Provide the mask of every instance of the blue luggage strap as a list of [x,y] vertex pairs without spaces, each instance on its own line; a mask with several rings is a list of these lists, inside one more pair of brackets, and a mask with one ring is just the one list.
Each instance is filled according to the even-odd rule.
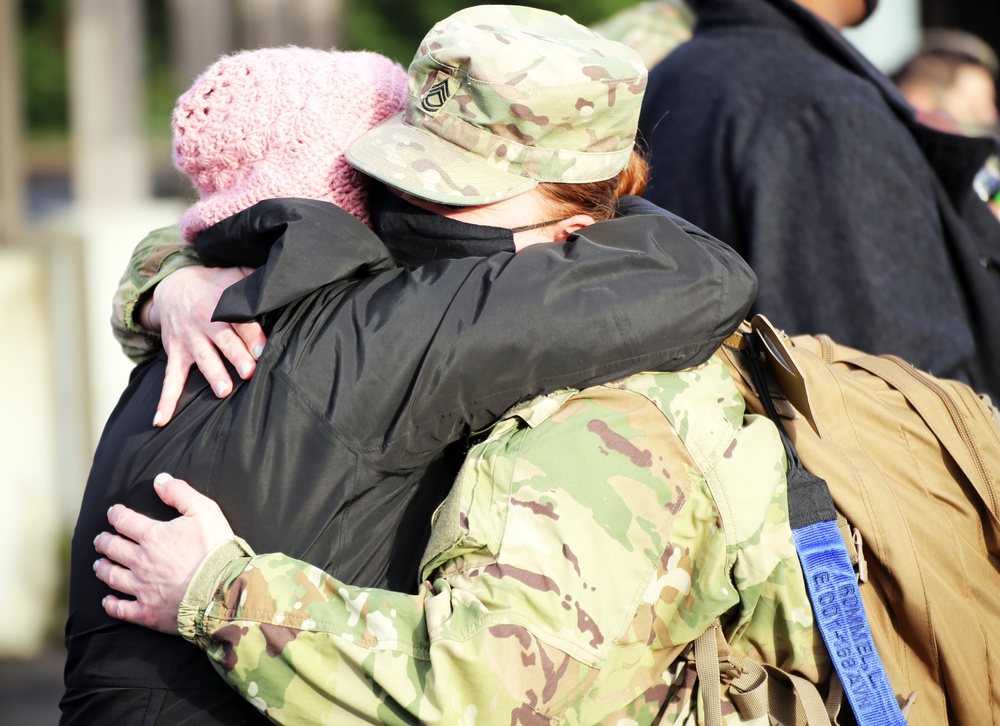
[[906,722],[874,643],[853,567],[838,526],[836,509],[827,483],[805,469],[772,401],[765,377],[761,357],[754,334],[744,335],[747,345],[753,382],[764,409],[779,431],[788,461],[787,492],[790,525],[816,621],[857,722],[859,726],[905,726]]

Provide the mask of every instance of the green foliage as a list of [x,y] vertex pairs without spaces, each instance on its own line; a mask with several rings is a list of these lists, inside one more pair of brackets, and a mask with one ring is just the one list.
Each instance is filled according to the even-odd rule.
[[26,104],[25,121],[28,130],[35,135],[47,135],[63,132],[68,128],[68,74],[65,49],[65,19],[64,0],[21,0],[19,7],[22,29],[20,40],[21,67],[22,73],[21,84]]
[[[478,3],[455,0],[422,0],[418,2],[407,2],[403,0],[348,0],[345,11],[344,24],[346,45],[351,48],[378,51],[407,66],[421,39],[434,23],[458,10]],[[538,2],[512,3],[537,7],[568,15],[584,25],[589,25],[629,5],[638,0],[539,0]]]
[[[21,29],[22,87],[26,105],[26,130],[30,136],[65,134],[69,124],[69,104],[66,32],[68,0],[19,0]],[[422,37],[435,22],[460,9],[477,3],[454,0],[348,0],[344,13],[345,43],[348,47],[379,51],[407,66]],[[170,69],[169,0],[143,0],[145,19],[145,62],[148,124],[151,131],[157,135],[169,132],[170,116],[177,93]],[[636,0],[540,0],[529,4],[566,14],[587,25],[631,4]]]
[[172,111],[178,94],[171,66],[171,41],[168,30],[171,26],[169,20],[169,4],[167,0],[144,0],[144,17],[146,36],[144,55],[147,104],[147,126],[154,135],[169,137]]
[[[69,92],[67,34],[68,0],[20,0],[19,8],[21,29],[20,42],[22,92],[25,103],[25,121],[27,134],[32,137],[44,137],[66,135],[69,124]],[[171,111],[177,94],[172,84],[169,63],[169,44],[167,14],[167,0],[143,0],[146,35],[144,64],[146,77],[147,111],[150,130],[157,134],[169,133]]]

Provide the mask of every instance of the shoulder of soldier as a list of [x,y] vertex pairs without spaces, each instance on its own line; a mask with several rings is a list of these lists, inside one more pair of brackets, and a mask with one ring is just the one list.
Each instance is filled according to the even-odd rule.
[[592,29],[605,37],[625,44],[637,51],[648,68],[652,68],[675,48],[691,38],[695,22],[695,14],[683,0],[650,0],[629,7],[593,25]]

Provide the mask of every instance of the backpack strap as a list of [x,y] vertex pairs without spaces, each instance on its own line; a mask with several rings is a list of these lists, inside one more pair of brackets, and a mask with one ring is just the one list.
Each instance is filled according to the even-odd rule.
[[788,461],[787,479],[789,519],[816,621],[859,726],[902,726],[906,723],[875,646],[862,601],[856,576],[837,523],[837,514],[827,483],[805,469],[777,413],[767,387],[761,354],[755,333],[747,333],[746,338],[750,371],[765,411],[775,424],[781,437]]
[[705,726],[722,726],[721,703],[721,684],[727,684],[729,699],[745,721],[752,721],[772,715],[786,726],[831,726],[840,710],[842,692],[835,674],[831,682],[831,694],[825,702],[812,682],[773,666],[761,664],[749,656],[739,654],[726,641],[718,619],[693,642],[693,656],[703,705]]

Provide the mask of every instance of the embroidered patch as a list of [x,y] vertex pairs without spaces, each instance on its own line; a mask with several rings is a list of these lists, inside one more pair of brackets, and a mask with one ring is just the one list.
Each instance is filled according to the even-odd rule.
[[424,96],[421,101],[421,107],[425,112],[433,114],[437,112],[445,103],[451,95],[450,86],[450,78],[446,77],[430,87]]

